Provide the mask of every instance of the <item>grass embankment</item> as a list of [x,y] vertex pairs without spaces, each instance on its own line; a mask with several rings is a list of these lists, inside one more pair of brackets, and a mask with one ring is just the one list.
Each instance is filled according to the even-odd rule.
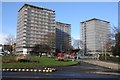
[[116,63],[120,63],[120,57],[114,57],[116,56],[110,57],[112,56],[106,56],[106,60],[105,61],[105,56],[102,56],[102,54],[99,58],[99,60],[104,61],[112,62]]
[[[4,56],[2,57],[3,61],[2,66],[4,68],[33,68],[46,67],[61,66],[65,66],[74,65],[78,63],[78,62],[67,61],[67,62],[62,61],[58,61],[52,58],[48,58],[47,56],[37,57],[39,56],[30,56],[29,59],[34,62],[14,62],[15,61],[16,57],[15,59],[15,56]],[[9,60],[14,61],[12,62],[4,62],[5,60]]]

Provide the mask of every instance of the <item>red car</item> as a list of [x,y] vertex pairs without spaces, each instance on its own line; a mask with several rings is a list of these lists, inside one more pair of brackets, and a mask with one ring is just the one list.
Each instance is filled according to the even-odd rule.
[[70,53],[70,58],[74,58],[75,57],[75,53]]
[[63,56],[65,56],[61,53],[58,53],[57,56],[59,61],[62,61],[63,60]]

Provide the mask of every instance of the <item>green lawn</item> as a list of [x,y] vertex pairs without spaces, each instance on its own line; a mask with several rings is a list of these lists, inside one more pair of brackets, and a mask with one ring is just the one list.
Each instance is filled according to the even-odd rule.
[[[12,62],[4,63],[6,62],[2,63],[2,67],[5,68],[32,68],[37,67],[35,68],[43,67],[47,67],[60,66],[65,66],[74,65],[78,63],[79,62],[66,61],[68,62],[60,61],[56,61],[55,59],[46,57],[46,56],[39,57],[37,56],[32,56],[28,58],[33,61],[38,61],[36,62]],[[6,56],[5,58],[5,56],[1,59],[5,60],[6,58],[7,60],[11,59],[11,60],[16,58],[14,57],[10,56],[12,57]]]

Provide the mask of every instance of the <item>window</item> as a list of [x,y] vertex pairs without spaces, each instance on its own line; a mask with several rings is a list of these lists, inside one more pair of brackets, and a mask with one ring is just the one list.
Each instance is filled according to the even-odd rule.
[[31,10],[31,12],[34,12],[34,10]]
[[28,10],[26,7],[25,10]]
[[27,14],[27,12],[24,13]]

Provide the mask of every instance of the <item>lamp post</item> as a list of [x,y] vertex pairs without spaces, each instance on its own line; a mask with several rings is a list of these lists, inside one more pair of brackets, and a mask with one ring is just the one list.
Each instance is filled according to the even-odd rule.
[[105,42],[105,54],[104,52],[105,56],[105,60],[107,60],[106,48],[106,40]]
[[[106,48],[106,40],[104,38],[103,40],[102,43],[103,41],[102,48],[102,55],[104,55],[104,58],[106,61],[107,59]],[[104,54],[103,53],[103,44],[104,46]]]
[[102,56],[104,56],[103,53],[103,39],[102,42]]

